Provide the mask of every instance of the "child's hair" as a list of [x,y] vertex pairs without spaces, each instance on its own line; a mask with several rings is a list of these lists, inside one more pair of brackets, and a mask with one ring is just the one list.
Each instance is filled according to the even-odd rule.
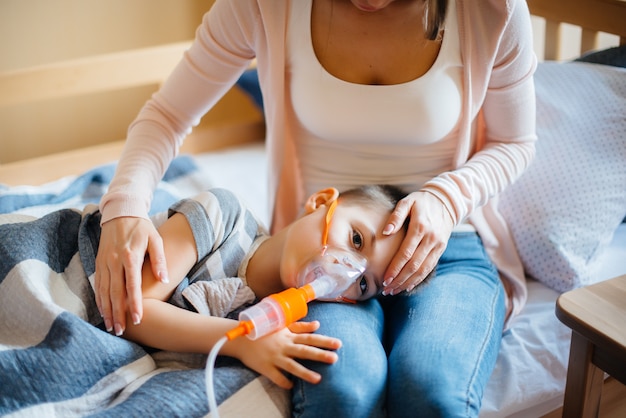
[[395,207],[399,201],[407,195],[406,193],[396,186],[390,185],[376,185],[367,185],[361,186],[341,192],[339,196],[340,200],[363,206],[370,206],[375,205],[386,211],[391,212]]

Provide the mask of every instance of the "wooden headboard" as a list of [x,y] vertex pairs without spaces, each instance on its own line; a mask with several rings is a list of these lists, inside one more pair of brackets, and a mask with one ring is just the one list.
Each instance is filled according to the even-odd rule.
[[536,35],[543,35],[544,43],[544,59],[551,60],[558,60],[562,58],[562,48],[564,40],[562,35],[564,24],[574,25],[581,28],[580,48],[577,55],[599,48],[599,38],[601,33],[616,35],[619,45],[626,45],[626,1],[622,0],[527,0],[531,14],[545,19],[545,33]]
[[[192,40],[131,49],[120,52],[95,55],[9,71],[0,72],[0,124],[11,120],[2,118],[2,113],[15,108],[34,105],[52,109],[60,102],[77,99],[86,100],[99,94],[141,86],[150,86],[152,92],[165,79]],[[58,135],[51,140],[46,129],[35,137],[23,138],[18,135],[0,138],[0,184],[37,184],[63,175],[80,173],[91,165],[110,161],[118,157],[123,143],[123,132],[119,137],[94,140],[88,136],[82,137],[76,142],[65,141],[63,135]],[[626,44],[626,0],[528,0],[531,13],[545,22],[545,31],[534,35],[545,39],[543,59],[561,59],[560,49],[563,41],[562,31],[564,24],[581,26],[581,52],[598,48],[599,33],[613,34],[613,45]],[[246,95],[234,88],[210,113],[185,143],[183,152],[199,152],[207,150],[207,144],[214,148],[263,138],[264,128],[262,115]],[[122,124],[126,127],[139,110],[140,103],[122,116],[117,108],[93,116],[101,124]],[[70,115],[69,121],[56,124],[71,131],[77,125]],[[98,133],[98,125],[88,132]],[[33,146],[33,141],[38,141],[42,146]],[[20,153],[12,152],[17,148],[21,147]],[[32,125],[38,124],[33,116]],[[211,141],[202,140],[211,137]]]

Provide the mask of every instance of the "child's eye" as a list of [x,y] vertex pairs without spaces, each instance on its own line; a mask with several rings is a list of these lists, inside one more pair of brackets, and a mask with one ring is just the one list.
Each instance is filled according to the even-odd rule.
[[363,239],[361,235],[358,231],[353,231],[352,234],[352,243],[357,250],[359,250],[362,248],[363,244]]
[[367,293],[368,287],[367,281],[365,277],[366,276],[361,276],[360,280],[359,281],[359,287],[362,295],[364,295]]

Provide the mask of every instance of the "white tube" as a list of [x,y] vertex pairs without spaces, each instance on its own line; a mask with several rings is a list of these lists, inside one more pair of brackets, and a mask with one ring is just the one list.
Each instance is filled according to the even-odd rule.
[[205,370],[205,384],[209,408],[209,412],[212,418],[219,418],[219,413],[216,401],[214,390],[213,376],[214,372],[214,366],[218,353],[222,347],[227,341],[227,337],[224,336],[214,345],[207,359]]

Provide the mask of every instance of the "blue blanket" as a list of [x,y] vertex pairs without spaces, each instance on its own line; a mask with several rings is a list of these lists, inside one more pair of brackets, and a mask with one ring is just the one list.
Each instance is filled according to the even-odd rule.
[[[95,167],[81,175],[66,178],[40,186],[8,187],[0,184],[0,214],[11,213],[21,213],[39,216],[57,209],[72,208],[82,209],[87,204],[97,204],[105,192],[114,175],[115,163]],[[198,186],[199,170],[191,156],[180,156],[174,159],[154,193],[154,197],[150,213],[152,214],[166,210],[169,205],[179,199],[184,197],[189,187]]]
[[[182,417],[205,416],[208,412],[204,375],[206,356],[151,350],[105,332],[95,304],[91,280],[99,230],[96,206],[84,206],[98,202],[114,171],[114,165],[97,168],[83,175],[35,188],[1,188],[0,193],[0,213],[9,214],[0,216],[0,416],[45,417],[49,416]],[[190,157],[180,157],[175,160],[156,193],[152,212],[163,211],[187,189],[181,185],[198,173]],[[216,394],[219,403],[258,376],[232,359],[220,358],[215,372]]]

